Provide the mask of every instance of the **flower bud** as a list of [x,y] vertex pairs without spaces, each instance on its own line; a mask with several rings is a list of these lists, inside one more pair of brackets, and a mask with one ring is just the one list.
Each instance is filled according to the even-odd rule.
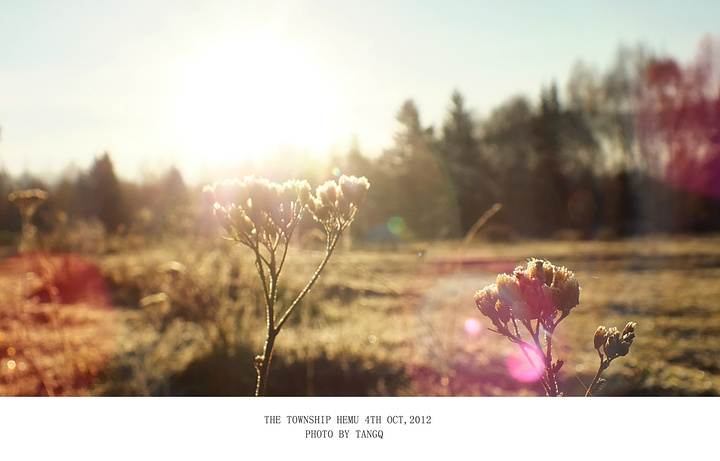
[[625,327],[622,333],[622,338],[620,339],[624,342],[632,342],[635,336],[635,330],[637,325],[636,322],[628,322]]
[[521,294],[518,281],[516,277],[506,274],[501,274],[497,276],[496,284],[498,293],[505,301],[512,305],[519,302],[524,301]]
[[606,356],[611,360],[619,356],[620,350],[620,333],[616,327],[611,327],[607,332],[606,338],[606,342],[604,346],[604,351]]
[[496,305],[497,297],[492,285],[476,292],[474,296],[474,299],[478,308],[482,314],[488,317],[493,321],[499,318],[495,305]]
[[321,200],[323,205],[331,207],[336,207],[337,191],[337,184],[333,181],[326,181],[323,185],[317,188],[316,196]]
[[594,346],[596,350],[600,350],[601,347],[605,344],[606,340],[607,333],[605,327],[606,326],[599,326],[595,332],[594,337]]
[[538,280],[545,285],[550,285],[553,279],[553,266],[550,262],[532,258],[528,261],[526,273],[529,278]]
[[362,202],[369,187],[369,183],[365,177],[357,178],[353,176],[347,176],[343,175],[339,180],[339,184],[343,195],[347,197],[348,201],[357,206]]

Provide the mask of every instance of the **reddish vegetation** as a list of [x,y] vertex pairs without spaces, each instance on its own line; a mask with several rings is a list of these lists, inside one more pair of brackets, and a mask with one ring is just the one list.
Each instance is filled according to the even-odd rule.
[[110,296],[99,269],[91,260],[73,254],[53,253],[35,253],[12,257],[6,260],[0,265],[0,277],[14,279],[20,282],[28,274],[23,291],[23,296],[27,299],[33,299],[40,303],[56,302],[62,304],[75,304],[86,303],[101,307],[106,307],[112,304]]
[[0,395],[82,395],[91,387],[105,367],[114,346],[116,325],[111,310],[111,298],[98,268],[91,260],[76,255],[37,253],[12,256],[0,264],[0,366]]

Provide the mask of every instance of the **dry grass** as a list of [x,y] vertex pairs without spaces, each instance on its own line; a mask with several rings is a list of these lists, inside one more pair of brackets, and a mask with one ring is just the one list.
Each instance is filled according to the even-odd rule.
[[[582,286],[580,304],[557,330],[557,352],[567,361],[559,376],[566,395],[582,395],[598,364],[591,338],[598,324],[622,327],[628,320],[638,322],[637,336],[629,355],[614,362],[604,375],[608,382],[599,395],[720,395],[720,307],[716,304],[720,294],[720,236],[697,238],[650,237],[616,242],[530,242],[495,244],[476,243],[462,251],[452,243],[338,251],[318,283],[278,341],[268,391],[269,395],[542,395],[540,384],[515,381],[505,363],[517,347],[491,331],[473,303],[473,293],[530,257],[545,258],[574,270]],[[0,394],[5,395],[87,394],[94,395],[252,395],[257,377],[251,361],[263,343],[263,304],[255,289],[252,262],[241,248],[210,242],[173,241],[149,248],[93,258],[111,294],[110,308],[82,299],[34,299],[17,286],[30,287],[22,270],[9,270],[7,260],[0,271]],[[299,249],[291,254],[283,275],[287,301],[303,286],[321,254]],[[141,300],[158,293],[166,294],[167,308]]]

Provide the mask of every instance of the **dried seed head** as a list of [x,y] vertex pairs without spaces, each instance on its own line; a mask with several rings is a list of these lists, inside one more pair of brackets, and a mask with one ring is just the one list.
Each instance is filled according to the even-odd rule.
[[546,322],[553,322],[558,310],[566,316],[572,308],[579,304],[579,295],[580,287],[572,272],[563,267],[557,267],[548,261],[535,259],[530,259],[526,267],[517,267],[512,274],[501,274],[497,277],[496,286],[501,299],[510,306],[513,315],[520,320],[526,320],[541,319]]
[[271,182],[266,179],[247,175],[243,180],[235,179],[216,183],[212,186],[205,186],[203,192],[206,201],[212,205],[215,215],[223,226],[234,239],[242,243],[252,246],[253,244],[249,237],[256,236],[267,242],[272,242],[280,235],[288,237],[301,218],[302,213],[310,199],[310,187],[307,181],[288,181],[282,184]]
[[341,227],[347,225],[352,219],[356,210],[361,203],[369,186],[367,179],[363,177],[359,178],[344,175],[339,179],[339,183],[332,180],[326,182],[317,188],[316,195],[313,200],[309,205],[310,210],[316,220],[323,223]]
[[617,357],[619,353],[619,342],[620,334],[616,327],[612,327],[607,330],[606,338],[606,342],[604,346],[604,351],[606,356],[610,359]]
[[615,327],[610,328],[607,332],[606,338],[607,337],[604,349],[605,354],[610,361],[618,357],[627,355],[635,335],[636,322],[629,322],[625,327],[622,333]]
[[362,203],[369,187],[369,181],[364,177],[358,177],[342,175],[339,180],[340,190],[350,204],[351,203],[356,206]]
[[594,345],[595,349],[599,350],[606,342],[607,337],[607,333],[605,327],[606,326],[599,326],[595,332],[594,337]]
[[474,299],[478,308],[482,314],[488,317],[492,320],[498,319],[499,317],[495,306],[498,299],[497,292],[494,285],[492,285],[476,292],[474,296]]
[[8,195],[8,200],[17,206],[24,218],[32,217],[37,207],[47,200],[49,194],[43,190],[35,188],[36,189],[21,190],[13,192]]
[[336,202],[337,196],[337,189],[338,187],[335,181],[326,181],[325,183],[317,188],[316,195],[321,201],[323,205],[333,208],[337,206]]
[[511,309],[509,304],[503,300],[499,293],[495,284],[493,284],[475,293],[474,299],[478,308],[482,314],[488,317],[499,330],[505,329],[507,324],[511,318]]
[[634,339],[635,335],[635,330],[637,325],[636,322],[628,322],[623,330],[621,340],[624,341],[630,341],[630,342]]

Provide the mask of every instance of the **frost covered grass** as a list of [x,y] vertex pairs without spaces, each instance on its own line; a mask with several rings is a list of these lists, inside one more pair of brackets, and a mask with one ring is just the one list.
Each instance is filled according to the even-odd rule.
[[[581,287],[580,304],[556,331],[557,356],[566,359],[557,380],[565,395],[584,395],[598,369],[598,354],[590,344],[598,325],[623,327],[630,319],[638,323],[638,335],[628,356],[618,358],[602,375],[608,382],[594,395],[720,395],[720,308],[716,305],[720,292],[720,236],[670,238],[661,236],[609,242],[558,242],[475,243],[460,255],[457,243],[402,245],[392,248],[354,246],[353,252],[338,247],[320,282],[307,296],[302,307],[285,327],[277,345],[268,395],[544,395],[542,384],[527,377],[517,365],[526,362],[517,346],[491,331],[472,299],[476,290],[495,281],[498,273],[510,272],[532,255],[572,269]],[[17,317],[11,299],[17,275],[6,259],[0,271],[0,392],[4,395],[46,395],[45,388],[18,337],[31,338],[35,361],[57,385],[54,394],[127,395],[253,395],[257,381],[252,359],[264,343],[264,300],[256,285],[253,257],[229,242],[178,239],[120,253],[89,257],[97,266],[111,294],[112,307],[102,309],[89,303],[36,303],[30,311],[33,323]],[[323,250],[293,248],[284,271],[286,290],[278,294],[285,300],[306,284]],[[161,291],[167,294],[168,309],[153,311],[159,305],[140,301]],[[62,325],[63,336],[50,326]]]

